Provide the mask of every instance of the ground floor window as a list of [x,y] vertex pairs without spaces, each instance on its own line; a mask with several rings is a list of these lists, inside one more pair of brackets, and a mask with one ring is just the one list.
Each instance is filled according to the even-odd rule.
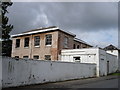
[[15,58],[19,58],[19,56],[15,56]]
[[45,55],[45,60],[51,60],[51,55]]
[[34,55],[33,58],[35,59],[39,59],[39,56],[38,55]]
[[30,57],[26,56],[23,56],[24,59],[28,59]]
[[79,56],[75,56],[77,57],[73,57],[74,61],[76,62],[80,62],[80,60],[81,60]]

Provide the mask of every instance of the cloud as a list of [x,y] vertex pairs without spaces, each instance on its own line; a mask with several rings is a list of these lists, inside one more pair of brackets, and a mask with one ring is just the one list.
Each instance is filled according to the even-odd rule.
[[[94,36],[97,38],[96,33],[99,34],[101,34],[101,32],[108,32],[106,33],[113,32],[117,32],[118,28],[118,3],[114,2],[115,3],[108,2],[104,3],[102,2],[98,3],[98,2],[75,2],[55,2],[31,2],[20,2],[22,3],[15,2],[9,9],[10,14],[9,12],[8,16],[10,17],[10,23],[14,25],[14,28],[11,34],[20,33],[24,31],[25,31],[38,28],[40,27],[55,26],[59,26],[61,29],[73,32],[73,33],[77,34],[77,36],[84,39],[85,37],[89,37],[86,39],[85,40],[89,42],[89,38]],[[102,33],[103,35],[101,36],[105,38],[109,37]],[[98,43],[97,41],[101,42],[105,39],[101,38],[103,39],[95,41],[97,43]],[[104,41],[103,42],[110,43],[108,40]],[[112,37],[109,38],[116,38],[115,35]],[[91,38],[92,42],[94,40]],[[114,43],[115,41],[117,39],[114,39]]]

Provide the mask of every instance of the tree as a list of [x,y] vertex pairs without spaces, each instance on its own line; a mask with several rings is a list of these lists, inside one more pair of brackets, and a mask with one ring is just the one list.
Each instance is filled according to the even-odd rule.
[[1,24],[2,28],[1,26],[2,30],[2,56],[11,56],[12,42],[10,39],[10,35],[9,35],[13,28],[13,25],[9,24],[8,23],[9,19],[6,15],[7,12],[8,14],[8,12],[7,8],[13,4],[12,2],[3,2],[1,3],[2,11],[1,9],[2,15],[2,26]]

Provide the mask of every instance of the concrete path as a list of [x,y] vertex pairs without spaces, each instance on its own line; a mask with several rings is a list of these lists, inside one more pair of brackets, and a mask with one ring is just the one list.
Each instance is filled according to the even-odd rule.
[[[75,88],[118,88],[118,76],[113,75],[109,75],[111,76],[108,76],[96,78],[81,79],[77,80],[65,81],[61,82],[49,83],[44,84],[34,85],[27,86],[14,88],[15,89],[19,89],[22,88],[20,89],[25,88],[23,89],[27,88],[25,89],[30,88],[72,88],[70,89]],[[10,88],[6,89],[2,89],[5,90],[9,90]]]

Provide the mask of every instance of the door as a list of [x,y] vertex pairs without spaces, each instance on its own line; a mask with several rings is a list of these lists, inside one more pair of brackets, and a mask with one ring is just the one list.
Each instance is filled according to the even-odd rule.
[[107,61],[107,74],[109,74],[109,61]]

